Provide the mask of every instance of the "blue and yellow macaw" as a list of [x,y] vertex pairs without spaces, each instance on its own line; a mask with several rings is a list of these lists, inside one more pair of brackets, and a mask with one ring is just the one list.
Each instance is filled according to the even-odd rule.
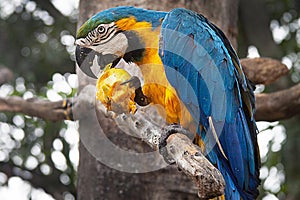
[[[201,148],[208,158],[221,172],[226,182],[225,199],[255,199],[258,195],[260,158],[257,143],[257,131],[254,116],[254,97],[252,87],[243,72],[237,55],[223,32],[203,16],[186,9],[178,8],[168,12],[162,12],[132,7],[116,7],[98,13],[86,21],[78,31],[76,43],[77,47],[77,63],[81,65],[87,54],[92,51],[102,56],[107,55],[111,60],[107,63],[112,63],[104,71],[98,82],[98,89],[97,98],[103,102],[108,109],[112,109],[113,104],[121,103],[119,97],[125,99],[117,109],[121,112],[136,112],[135,102],[140,105],[159,104],[160,113],[165,115],[168,124],[178,124],[195,133],[195,141]],[[134,63],[139,67],[143,77],[143,84],[135,77],[116,67],[121,58],[129,63]],[[126,91],[121,94],[115,91]]]

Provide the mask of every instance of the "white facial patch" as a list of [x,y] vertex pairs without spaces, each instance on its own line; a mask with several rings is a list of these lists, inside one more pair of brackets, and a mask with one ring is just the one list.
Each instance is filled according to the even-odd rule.
[[124,55],[128,46],[128,41],[126,36],[122,33],[118,33],[117,35],[112,38],[107,43],[96,45],[98,46],[88,46],[95,51],[103,54],[104,55],[109,54],[113,54],[121,57],[122,56]]

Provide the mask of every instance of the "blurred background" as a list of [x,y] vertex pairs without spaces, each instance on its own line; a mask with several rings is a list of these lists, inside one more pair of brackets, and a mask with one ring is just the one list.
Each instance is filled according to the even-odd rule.
[[[23,0],[0,0],[0,68],[6,67],[13,71],[14,79],[0,87],[0,97],[15,95],[25,98],[42,98],[55,101],[76,95],[78,85],[75,67],[74,43],[78,16],[78,6],[79,0],[37,0],[33,1]],[[21,114],[0,113],[0,200],[14,199],[18,200],[37,199],[63,199],[70,200],[76,198],[76,173],[79,157],[78,149],[79,135],[77,129],[77,123],[71,121],[51,122]],[[294,0],[256,0],[252,1],[240,0],[239,15],[238,53],[241,58],[250,57],[266,56],[279,59],[289,67],[290,73],[270,86],[258,85],[256,92],[271,92],[290,87],[300,80],[300,1]],[[262,182],[260,199],[268,200],[283,199],[297,199],[300,195],[300,161],[300,146],[299,125],[300,117],[296,116],[290,119],[278,122],[257,122],[260,132],[258,136],[262,162],[261,175]]]

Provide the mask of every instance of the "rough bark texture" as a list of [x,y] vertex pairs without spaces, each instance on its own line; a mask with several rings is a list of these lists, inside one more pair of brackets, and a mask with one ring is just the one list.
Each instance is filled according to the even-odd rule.
[[[184,172],[185,175],[191,178],[197,187],[199,198],[204,199],[213,198],[224,194],[225,184],[222,174],[210,162],[201,151],[200,147],[192,143],[194,136],[194,134],[176,125],[171,127],[177,129],[178,133],[172,134],[166,138],[166,146],[160,146],[159,143],[164,137],[164,133],[169,129],[170,125],[167,125],[164,121],[158,114],[155,108],[151,106],[147,106],[139,109],[134,115],[121,114],[115,117],[115,120],[119,127],[124,131],[135,137],[140,138],[154,150],[158,150],[165,160],[172,163],[177,166],[177,168]],[[162,162],[151,162],[147,163],[148,167],[154,167],[159,164],[163,167],[167,166]],[[106,113],[106,108],[99,102],[96,109],[103,113]],[[84,90],[91,88],[87,86]],[[183,135],[182,132],[186,132]]]
[[[189,178],[172,166],[153,172],[141,174],[136,174],[121,172],[110,168],[100,163],[86,150],[84,145],[80,143],[80,159],[78,171],[78,199],[170,199],[197,199],[197,191],[193,183]],[[80,3],[80,11],[79,26],[95,13],[104,9],[120,5],[133,5],[151,9],[164,10],[169,10],[175,7],[185,7],[196,11],[202,13],[215,23],[221,27],[233,43],[236,44],[235,37],[237,33],[236,25],[237,13],[237,0],[220,1],[216,0],[199,2],[197,1],[140,1],[136,0],[132,1],[119,1],[115,0],[107,1],[92,1],[82,0]],[[149,150],[149,148],[141,141],[128,136],[115,127],[114,122],[100,118],[102,129],[107,135],[109,139],[124,148],[139,152]],[[80,88],[83,88],[87,83],[95,83],[78,70]],[[91,129],[93,125],[88,121],[80,120],[80,133],[87,128]]]
[[[183,199],[197,199],[197,190],[190,178],[185,175],[172,165],[157,171],[146,173],[128,173],[113,169],[98,161],[84,145],[82,141],[80,144],[80,161],[78,171],[78,181],[77,198],[80,199],[150,199],[172,199],[176,198]],[[97,112],[97,117],[95,118],[83,117],[80,121],[79,133],[86,133],[86,129],[90,130],[87,136],[81,135],[82,138],[91,137],[91,140],[97,140],[99,130],[98,121],[100,121],[103,131],[108,139],[122,149],[127,150],[133,153],[146,153],[152,151],[148,145],[138,138],[133,137],[126,134],[119,129],[114,120],[105,117],[101,112]],[[93,109],[88,109],[88,106],[83,108],[88,115],[95,114]],[[140,160],[145,163],[138,163],[146,168],[151,164]],[[120,162],[124,158],[120,157]]]
[[[189,177],[178,171],[175,166],[169,166],[158,171],[140,174],[128,173],[115,170],[99,162],[81,143],[80,146],[80,163],[78,171],[78,199],[193,199],[197,198],[197,189]],[[88,104],[83,104],[80,102],[92,99],[92,95],[80,93],[79,97],[65,101],[51,102],[47,100],[35,99],[31,99],[25,100],[19,97],[14,97],[0,98],[0,111],[17,112],[21,112],[27,115],[40,117],[41,118],[54,121],[72,118],[70,106],[74,106],[76,110],[81,110],[81,114],[86,116],[80,118],[80,133],[85,133],[87,129],[94,130],[90,137],[97,133],[98,129],[97,124],[100,122],[103,129],[110,141],[118,145],[120,148],[139,153],[148,152],[152,150],[139,139],[125,134],[117,127],[114,121],[109,119],[97,112],[97,121],[91,121],[88,117],[89,113],[84,112],[94,106],[93,101]],[[236,29],[235,25],[236,19],[236,5],[236,0],[220,1],[187,1],[182,0],[172,1],[162,1],[155,0],[151,2],[143,1],[102,1],[101,3],[95,1],[81,1],[80,8],[81,15],[79,25],[93,14],[104,9],[120,5],[133,5],[151,9],[162,10],[169,10],[175,7],[185,7],[196,11],[203,14],[223,29],[227,36],[235,43]],[[291,88],[268,94],[257,94],[257,107],[256,120],[262,120],[271,121],[285,119],[294,115],[300,112],[300,86],[299,84]],[[266,58],[259,58],[255,59],[242,59],[241,62],[246,75],[256,84],[269,84],[288,72],[287,67],[277,61]],[[87,84],[95,85],[95,80],[88,77],[78,69],[77,71],[80,81],[79,91]],[[12,78],[12,74],[8,69],[2,68],[0,71],[0,85],[5,83]],[[169,138],[170,142],[178,142],[177,138],[173,136]],[[145,168],[149,167],[149,163],[142,161]],[[75,116],[76,120],[80,116]]]
[[[191,140],[184,135],[176,133],[169,136],[167,140],[167,146],[168,154],[173,158],[180,169],[188,176],[193,180],[198,189],[198,195],[200,199],[209,199],[224,194],[225,187],[225,183],[221,173],[209,162],[201,152],[200,148],[192,144]],[[181,151],[184,149],[186,151]]]
[[34,116],[47,120],[54,121],[60,121],[66,119],[71,120],[73,119],[71,109],[72,103],[72,99],[69,100],[69,99],[53,102],[44,99],[32,98],[26,100],[21,97],[15,96],[8,96],[10,97],[2,98],[0,96],[0,111],[3,112],[19,112],[25,114],[25,115]]
[[300,84],[298,84],[288,89],[268,94],[260,94],[256,95],[256,103],[257,111],[255,117],[257,121],[265,120],[268,121],[273,121],[285,119],[300,113]]
[[269,84],[273,82],[284,75],[286,75],[289,71],[286,65],[277,60],[268,58],[250,58],[252,59],[246,58],[248,59],[241,59],[241,64],[243,68],[244,72],[248,79],[252,81],[255,84]]

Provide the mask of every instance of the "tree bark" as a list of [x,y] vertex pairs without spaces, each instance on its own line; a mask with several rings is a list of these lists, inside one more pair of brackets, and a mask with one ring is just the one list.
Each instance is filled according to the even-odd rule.
[[267,85],[276,81],[276,80],[284,75],[286,75],[289,71],[286,65],[277,60],[268,58],[254,58],[250,59],[248,58],[240,59],[243,70],[248,79],[254,83],[255,84],[263,84]]
[[[138,174],[134,173],[127,173],[113,169],[100,162],[98,162],[96,158],[92,156],[82,140],[80,141],[80,158],[78,170],[78,199],[173,199],[197,199],[197,192],[196,188],[190,179],[181,172],[178,171],[173,165],[156,171]],[[86,20],[94,14],[104,9],[121,5],[132,5],[150,9],[163,10],[169,10],[176,7],[185,7],[196,11],[202,13],[215,23],[221,27],[234,45],[236,44],[235,37],[237,33],[236,21],[237,19],[237,0],[217,1],[219,0],[204,1],[201,3],[197,1],[182,1],[178,0],[170,1],[139,1],[135,0],[129,1],[119,1],[113,0],[109,1],[105,0],[100,2],[95,0],[90,1],[80,1],[80,9],[79,26]],[[141,140],[127,135],[117,128],[115,122],[108,119],[103,116],[98,114],[98,121],[89,120],[80,120],[80,126],[79,131],[81,135],[88,134],[85,130],[98,130],[97,125],[99,120],[103,131],[109,139],[120,148],[130,150],[131,152],[142,153],[152,151]],[[77,70],[79,77],[79,90],[89,83],[95,85],[95,82],[86,76],[79,70]],[[150,163],[145,162],[145,168]]]
[[269,94],[264,94],[264,93],[256,95],[257,104],[256,102],[257,111],[255,115],[255,119],[258,121],[264,120],[266,119],[270,119],[270,121],[274,121],[279,120],[286,119],[290,117],[295,115],[295,113],[300,113],[300,97],[299,99],[300,93],[300,84],[298,84],[288,89],[279,91]]

